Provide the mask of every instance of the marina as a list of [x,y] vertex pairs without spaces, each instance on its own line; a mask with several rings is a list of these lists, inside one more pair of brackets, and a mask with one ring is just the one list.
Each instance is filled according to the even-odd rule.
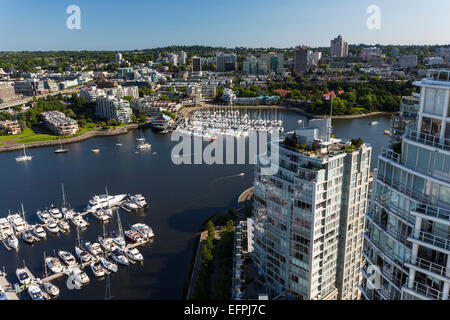
[[[145,264],[138,263],[109,275],[114,299],[180,299],[188,271],[188,263],[191,258],[199,226],[212,215],[223,212],[235,204],[240,193],[252,185],[253,165],[218,165],[204,166],[174,165],[171,160],[171,150],[176,143],[170,141],[170,135],[163,135],[144,128],[141,135],[152,143],[152,152],[145,152],[135,155],[137,140],[141,136],[139,130],[120,136],[121,147],[116,146],[117,136],[99,137],[70,145],[70,156],[55,156],[53,146],[32,149],[33,161],[18,165],[13,157],[24,153],[20,151],[0,154],[0,163],[5,170],[2,174],[11,186],[2,189],[2,205],[0,216],[8,216],[8,209],[19,208],[10,212],[21,212],[20,203],[24,203],[26,220],[31,224],[42,224],[35,213],[53,203],[61,209],[61,181],[67,193],[66,206],[81,214],[89,225],[79,230],[82,243],[96,241],[105,226],[106,232],[117,230],[116,210],[119,209],[125,237],[139,238],[127,227],[139,222],[149,225],[157,231],[153,242],[138,248],[144,258]],[[17,268],[23,266],[23,258],[35,277],[43,278],[43,253],[54,256],[53,249],[69,251],[75,255],[74,245],[77,241],[77,231],[70,219],[70,232],[55,236],[48,233],[45,241],[36,242],[31,246],[19,239],[19,251],[7,250],[1,245],[0,269],[4,266],[8,273],[7,281],[14,284],[17,280],[14,273]],[[127,193],[134,195],[141,193],[150,204],[150,209],[123,214],[122,204],[113,210],[113,216],[108,223],[102,223],[86,210],[87,201],[95,194],[106,193],[105,185],[109,186],[108,194],[115,195]],[[377,118],[381,125],[369,127],[367,119],[333,121],[333,130],[337,135],[352,138],[360,137],[373,145],[375,156],[390,138],[383,133],[390,128],[389,117]],[[89,285],[83,286],[82,295],[84,299],[105,299],[105,281],[95,281],[89,266],[84,269],[91,279]],[[67,290],[64,276],[52,281],[60,290],[59,299],[80,299],[80,290]],[[301,117],[296,114],[284,113],[282,119],[286,131],[296,128]],[[90,153],[92,149],[102,150],[97,154]],[[259,117],[259,111],[255,111],[253,117]],[[191,186],[195,180],[195,189]]]

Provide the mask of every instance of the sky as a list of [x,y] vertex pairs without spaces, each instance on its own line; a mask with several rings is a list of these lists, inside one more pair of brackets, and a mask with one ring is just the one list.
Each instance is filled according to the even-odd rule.
[[[330,40],[340,34],[351,44],[396,44],[401,45],[450,44],[450,0],[246,0],[173,0],[169,1],[139,0],[0,0],[0,51],[73,50],[128,50],[152,48],[173,45],[195,45],[260,48],[265,47],[288,48],[301,44],[312,47],[329,46]],[[67,29],[66,22],[70,15],[65,10],[71,5],[79,6],[81,13],[81,29]],[[368,14],[366,10],[371,4],[380,7],[381,29],[367,29]]]

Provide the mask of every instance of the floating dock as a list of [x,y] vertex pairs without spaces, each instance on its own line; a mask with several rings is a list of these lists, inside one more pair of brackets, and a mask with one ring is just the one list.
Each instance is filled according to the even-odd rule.
[[19,297],[16,292],[14,288],[8,281],[3,273],[0,273],[0,287],[4,288],[5,294],[8,300],[19,300]]

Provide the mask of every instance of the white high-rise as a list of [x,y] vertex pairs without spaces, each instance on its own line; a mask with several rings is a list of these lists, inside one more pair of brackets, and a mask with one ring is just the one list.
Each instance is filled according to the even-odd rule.
[[309,120],[309,126],[287,134],[287,139],[280,143],[279,152],[279,170],[274,176],[261,175],[261,168],[268,165],[269,158],[263,155],[258,157],[255,173],[253,246],[254,246],[253,259],[260,273],[265,278],[271,300],[284,293],[294,296],[299,299],[358,299],[360,295],[359,285],[361,280],[363,237],[369,180],[370,161],[372,148],[368,145],[363,143],[354,147],[330,136],[331,119]]
[[428,70],[426,78],[413,84],[421,88],[420,104],[416,122],[410,123],[402,137],[401,153],[396,145],[385,147],[378,159],[378,168],[375,172],[371,206],[367,214],[367,230],[365,234],[366,244],[363,252],[366,262],[362,270],[364,278],[361,288],[365,299],[386,300],[400,299],[407,300],[449,300],[450,278],[450,91],[450,70]]

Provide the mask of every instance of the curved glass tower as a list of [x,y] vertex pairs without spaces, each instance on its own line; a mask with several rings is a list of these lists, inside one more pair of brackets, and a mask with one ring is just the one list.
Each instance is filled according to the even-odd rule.
[[402,137],[401,146],[397,144],[385,147],[378,158],[378,168],[375,172],[371,205],[367,215],[367,228],[365,234],[365,244],[363,252],[365,263],[362,269],[363,279],[361,290],[365,299],[448,300],[450,284],[450,105],[450,70],[428,70],[426,78],[413,84],[421,89],[420,103],[416,122],[410,123]]

